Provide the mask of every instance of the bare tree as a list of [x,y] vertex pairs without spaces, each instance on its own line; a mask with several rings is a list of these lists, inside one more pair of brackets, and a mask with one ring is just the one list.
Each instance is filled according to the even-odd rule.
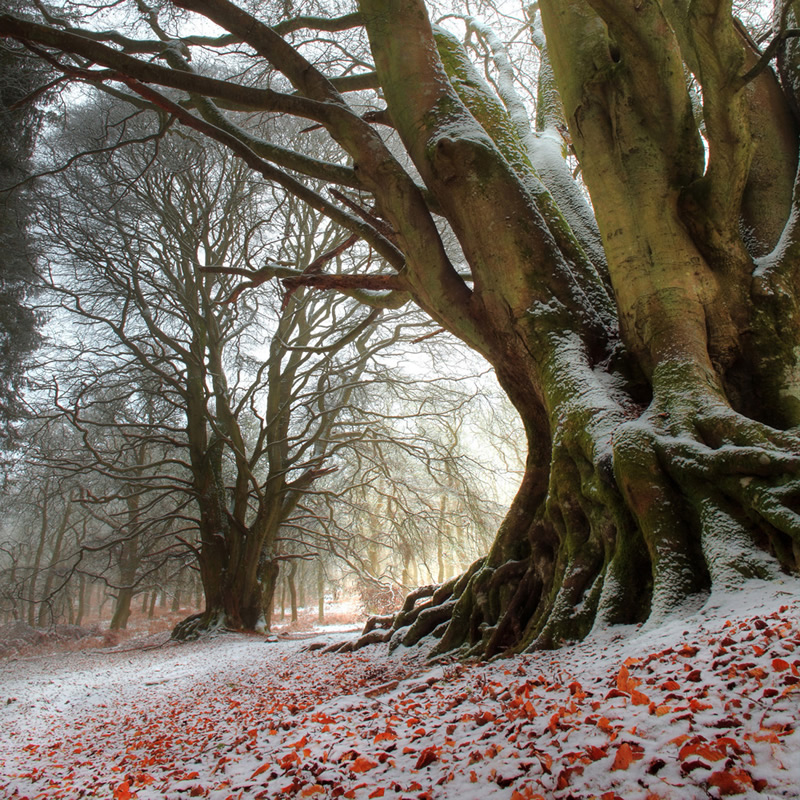
[[[74,344],[62,357],[73,363],[69,376],[56,379],[56,399],[61,412],[81,432],[97,469],[121,482],[117,492],[124,537],[119,595],[130,600],[138,530],[145,496],[151,512],[173,499],[172,518],[185,518],[194,535],[181,537],[197,558],[205,594],[206,611],[176,628],[179,637],[211,624],[250,628],[264,624],[281,560],[304,555],[281,550],[280,538],[300,503],[360,439],[364,427],[356,419],[352,397],[367,385],[387,379],[364,373],[375,356],[425,332],[428,323],[421,319],[376,327],[385,312],[339,294],[323,295],[298,287],[280,293],[269,287],[238,299],[240,275],[252,275],[254,261],[291,276],[312,272],[331,262],[343,270],[370,258],[370,252],[289,197],[270,192],[226,152],[141,126],[110,104],[98,132],[98,146],[80,164],[49,179],[41,204],[41,228],[47,231],[52,289],[75,323]],[[124,129],[151,149],[105,147],[110,131]],[[114,405],[124,409],[127,416],[108,414]]]

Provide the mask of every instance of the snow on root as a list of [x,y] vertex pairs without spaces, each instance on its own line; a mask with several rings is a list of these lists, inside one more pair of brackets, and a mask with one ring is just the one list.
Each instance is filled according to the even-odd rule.
[[0,665],[0,796],[7,798],[235,798],[509,798],[640,799],[729,797],[796,798],[800,777],[800,582],[789,578],[781,582],[752,582],[732,595],[713,595],[699,612],[652,630],[614,629],[579,645],[486,664],[425,666],[420,651],[399,649],[392,657],[382,645],[347,655],[301,651],[306,642],[265,643],[261,638],[229,635],[162,649],[10,660]]

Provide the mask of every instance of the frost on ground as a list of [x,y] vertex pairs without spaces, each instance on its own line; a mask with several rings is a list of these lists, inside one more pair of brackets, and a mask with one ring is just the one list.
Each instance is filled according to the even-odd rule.
[[787,578],[780,582],[753,582],[729,595],[713,595],[701,610],[646,631],[623,627],[573,647],[484,664],[424,664],[423,650],[401,650],[389,657],[383,644],[345,655],[303,651],[310,639],[267,642],[261,637],[224,634],[196,642],[143,649],[130,641],[116,649],[0,661],[0,795],[4,798],[234,798],[312,797],[327,798],[599,798],[688,800],[726,796],[798,798],[800,791],[800,582]]

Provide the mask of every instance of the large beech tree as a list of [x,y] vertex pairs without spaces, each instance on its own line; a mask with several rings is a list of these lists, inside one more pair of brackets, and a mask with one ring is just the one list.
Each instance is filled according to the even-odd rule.
[[[497,33],[471,17],[434,26],[424,0],[368,0],[303,6],[315,16],[282,17],[283,4],[198,0],[174,0],[150,12],[140,1],[125,29],[104,30],[93,16],[81,30],[48,14],[40,20],[3,15],[0,32],[35,49],[70,78],[106,85],[226,144],[263,177],[282,186],[369,243],[381,262],[357,277],[306,273],[288,282],[349,291],[367,290],[373,303],[407,296],[489,361],[524,423],[529,451],[523,482],[486,558],[395,622],[395,636],[407,644],[435,631],[438,653],[458,648],[488,655],[584,635],[595,625],[657,619],[710,587],[798,567],[800,530],[800,370],[798,284],[800,253],[797,171],[797,0],[778,4],[773,29],[759,47],[724,0],[544,0],[525,8],[528,41],[538,49],[538,69],[520,72]],[[236,115],[256,112],[295,115],[328,132],[342,156],[322,162],[280,147],[237,126]],[[224,32],[180,36],[183,19],[199,31],[198,14]],[[335,184],[334,196],[312,192],[304,176]],[[537,99],[534,125],[516,82]],[[464,41],[482,45],[478,69]]]
[[[205,596],[205,611],[178,624],[173,635],[180,638],[217,624],[248,629],[267,625],[287,527],[301,512],[297,506],[321,490],[320,481],[366,439],[364,414],[352,411],[353,392],[389,379],[370,365],[377,355],[397,356],[403,341],[423,335],[433,326],[422,316],[394,325],[384,309],[371,309],[344,295],[326,295],[300,286],[290,293],[266,291],[234,301],[239,277],[255,262],[292,278],[305,267],[336,262],[342,271],[359,262],[354,242],[314,210],[255,182],[245,165],[224,148],[155,129],[99,99],[92,118],[83,108],[60,138],[95,144],[76,165],[42,180],[37,221],[54,304],[78,332],[55,347],[69,363],[53,392],[59,419],[66,419],[81,435],[77,451],[53,454],[49,461],[63,472],[104,476],[117,486],[92,502],[105,507],[104,521],[115,530],[106,548],[119,552],[120,592],[124,607],[111,622],[123,621],[140,574],[145,538],[177,538],[194,553]],[[123,148],[113,132],[122,129],[129,138]]]

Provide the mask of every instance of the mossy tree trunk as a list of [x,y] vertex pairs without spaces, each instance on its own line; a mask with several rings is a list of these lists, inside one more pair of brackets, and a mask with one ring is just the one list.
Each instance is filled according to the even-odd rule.
[[[414,285],[414,295],[447,327],[486,355],[526,426],[530,451],[524,481],[485,561],[398,617],[383,638],[410,644],[435,631],[438,653],[459,649],[488,656],[507,650],[549,646],[587,634],[593,626],[660,618],[709,588],[798,566],[800,531],[798,348],[797,257],[792,210],[798,134],[785,97],[769,68],[744,81],[758,57],[732,20],[719,23],[716,3],[623,4],[607,0],[548,0],[541,5],[548,54],[603,245],[602,258],[576,236],[557,184],[546,187],[510,113],[469,65],[458,42],[429,28],[421,4],[361,0],[383,93],[403,142],[458,237],[472,271],[473,287],[466,295]],[[686,82],[684,62],[702,84],[709,155],[707,168]],[[414,265],[416,242],[404,244],[412,285],[424,272]],[[418,234],[386,204],[399,237]]]

